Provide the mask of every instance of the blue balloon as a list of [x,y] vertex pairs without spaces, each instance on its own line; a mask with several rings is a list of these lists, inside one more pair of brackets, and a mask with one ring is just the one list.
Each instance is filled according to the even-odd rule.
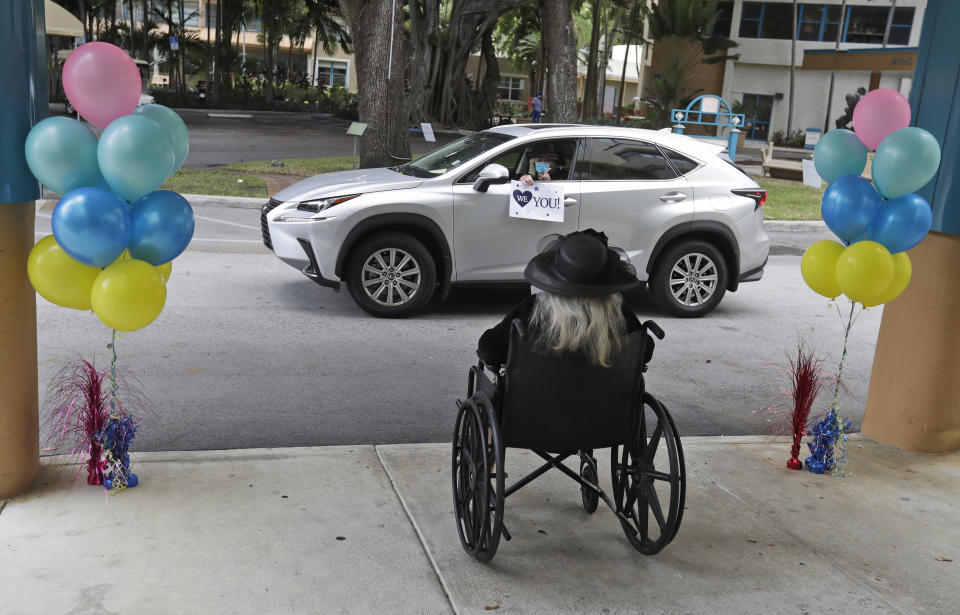
[[146,116],[138,115],[128,115],[119,118],[110,123],[101,135],[97,150],[97,156],[101,172],[113,191],[122,198],[132,202],[157,189],[173,172],[175,154],[173,145],[159,124]]
[[939,144],[934,136],[922,128],[908,127],[893,132],[884,139],[877,148],[872,165],[872,176],[878,192],[885,198],[894,199],[912,193],[926,185],[935,175],[939,166],[941,153]]
[[165,106],[155,104],[139,105],[133,113],[147,117],[157,122],[167,135],[174,147],[175,156],[174,173],[183,163],[189,150],[189,139],[187,127],[184,122],[176,112]]
[[186,199],[176,192],[162,190],[151,193],[132,204],[131,211],[132,229],[129,245],[129,252],[133,258],[143,260],[155,266],[170,262],[184,251],[192,238],[195,224],[192,209]]
[[855,242],[868,228],[873,218],[879,210],[882,200],[868,180],[857,176],[847,175],[836,180],[829,185],[822,198],[821,207],[822,217],[829,228],[839,237],[846,242]]
[[114,195],[98,188],[80,188],[68,192],[55,206],[51,220],[54,237],[63,250],[76,261],[95,267],[105,267],[120,257],[129,242],[131,230],[131,221],[126,204]]
[[28,134],[25,143],[25,155],[29,168],[38,181],[49,189],[62,195],[76,188],[96,185],[100,175],[97,160],[97,139],[87,126],[76,120],[64,117],[49,117],[36,124]]
[[828,132],[819,140],[814,151],[814,163],[817,171],[821,178],[829,184],[843,176],[848,175],[858,176],[862,174],[867,160],[867,148],[860,140],[853,131],[842,129],[836,129]]
[[880,210],[873,220],[869,232],[870,239],[884,245],[892,254],[908,250],[920,243],[930,230],[932,223],[932,210],[927,201],[915,194],[910,194],[896,199],[892,199],[883,204]]

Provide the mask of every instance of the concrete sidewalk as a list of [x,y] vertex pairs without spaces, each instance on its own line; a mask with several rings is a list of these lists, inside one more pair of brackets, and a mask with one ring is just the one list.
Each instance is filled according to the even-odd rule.
[[[582,511],[578,486],[558,472],[550,472],[508,499],[504,517],[513,535],[486,566],[468,557],[460,547],[452,517],[449,444],[424,444],[137,454],[133,465],[142,485],[113,497],[74,478],[78,467],[47,457],[31,492],[0,505],[0,612],[5,613],[461,613],[863,613],[956,613],[960,605],[956,584],[960,578],[960,455],[910,455],[853,435],[848,445],[850,479],[787,471],[788,442],[766,438],[684,438],[687,470],[687,509],[676,540],[657,556],[644,557],[630,547],[615,517],[603,506],[591,516]],[[540,464],[531,453],[510,449],[505,462],[511,482]],[[608,461],[600,455],[601,485],[609,485]]]

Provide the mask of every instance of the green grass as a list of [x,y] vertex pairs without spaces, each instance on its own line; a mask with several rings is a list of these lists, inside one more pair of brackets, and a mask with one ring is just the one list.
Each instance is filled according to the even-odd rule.
[[290,159],[281,160],[283,166],[271,166],[272,161],[256,161],[232,163],[217,169],[249,173],[297,176],[298,177],[309,177],[316,174],[353,169],[354,159],[350,157],[328,157],[324,158]]
[[187,194],[197,194],[248,197],[268,197],[266,183],[262,179],[238,172],[224,171],[216,169],[181,169],[168,179],[161,188]]
[[764,205],[764,219],[779,220],[821,220],[821,215],[820,211],[821,199],[824,189],[816,189],[798,182],[771,178],[754,177],[760,186],[768,191],[767,201]]

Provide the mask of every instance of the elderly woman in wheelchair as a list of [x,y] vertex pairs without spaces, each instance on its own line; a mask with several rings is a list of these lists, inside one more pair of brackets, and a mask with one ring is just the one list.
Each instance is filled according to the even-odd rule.
[[[534,258],[525,269],[525,278],[540,291],[520,303],[498,324],[481,335],[478,350],[480,362],[469,371],[467,399],[460,401],[454,432],[452,470],[454,509],[462,548],[482,562],[491,560],[497,551],[501,535],[508,541],[512,538],[504,522],[504,499],[554,467],[580,484],[583,508],[593,514],[602,498],[618,518],[629,542],[647,556],[658,552],[672,540],[680,525],[685,495],[685,474],[681,443],[672,419],[664,406],[645,390],[643,374],[655,348],[652,333],[662,340],[665,333],[652,321],[642,323],[620,294],[639,284],[632,267],[608,244],[604,234],[586,230],[560,239]],[[547,462],[509,487],[505,486],[505,448],[528,448]],[[610,448],[612,498],[600,488],[595,449]],[[571,455],[579,455],[579,474],[562,462]]]

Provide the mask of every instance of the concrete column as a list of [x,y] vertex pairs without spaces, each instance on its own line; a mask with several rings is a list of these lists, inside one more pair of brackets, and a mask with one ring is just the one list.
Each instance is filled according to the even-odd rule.
[[933,207],[933,229],[924,241],[908,253],[912,262],[912,281],[902,296],[885,306],[874,361],[862,430],[867,436],[906,450],[935,453],[960,450],[960,318],[957,308],[960,303],[960,277],[956,274],[960,259],[960,150],[960,47],[956,43],[955,25],[960,19],[960,3],[952,0],[928,0],[910,99],[914,124],[931,132],[941,144],[942,156],[939,171],[932,181],[917,192]]
[[875,356],[862,429],[864,435],[904,450],[932,453],[950,452],[960,448],[960,318],[957,311],[960,300],[960,278],[955,271],[960,259],[960,236],[932,231],[923,242],[908,253],[914,268],[910,285],[903,295],[885,306]]
[[31,174],[25,160],[24,143],[29,130],[48,112],[47,67],[43,0],[4,0],[0,5],[0,130],[0,273],[0,498],[15,495],[29,486],[38,470],[37,348],[35,294],[28,280],[26,269],[27,257],[34,244],[35,199],[39,198],[39,186]]
[[36,308],[35,293],[27,277],[27,257],[34,244],[35,202],[0,204],[0,498],[17,494],[29,487],[39,468],[39,456]]

